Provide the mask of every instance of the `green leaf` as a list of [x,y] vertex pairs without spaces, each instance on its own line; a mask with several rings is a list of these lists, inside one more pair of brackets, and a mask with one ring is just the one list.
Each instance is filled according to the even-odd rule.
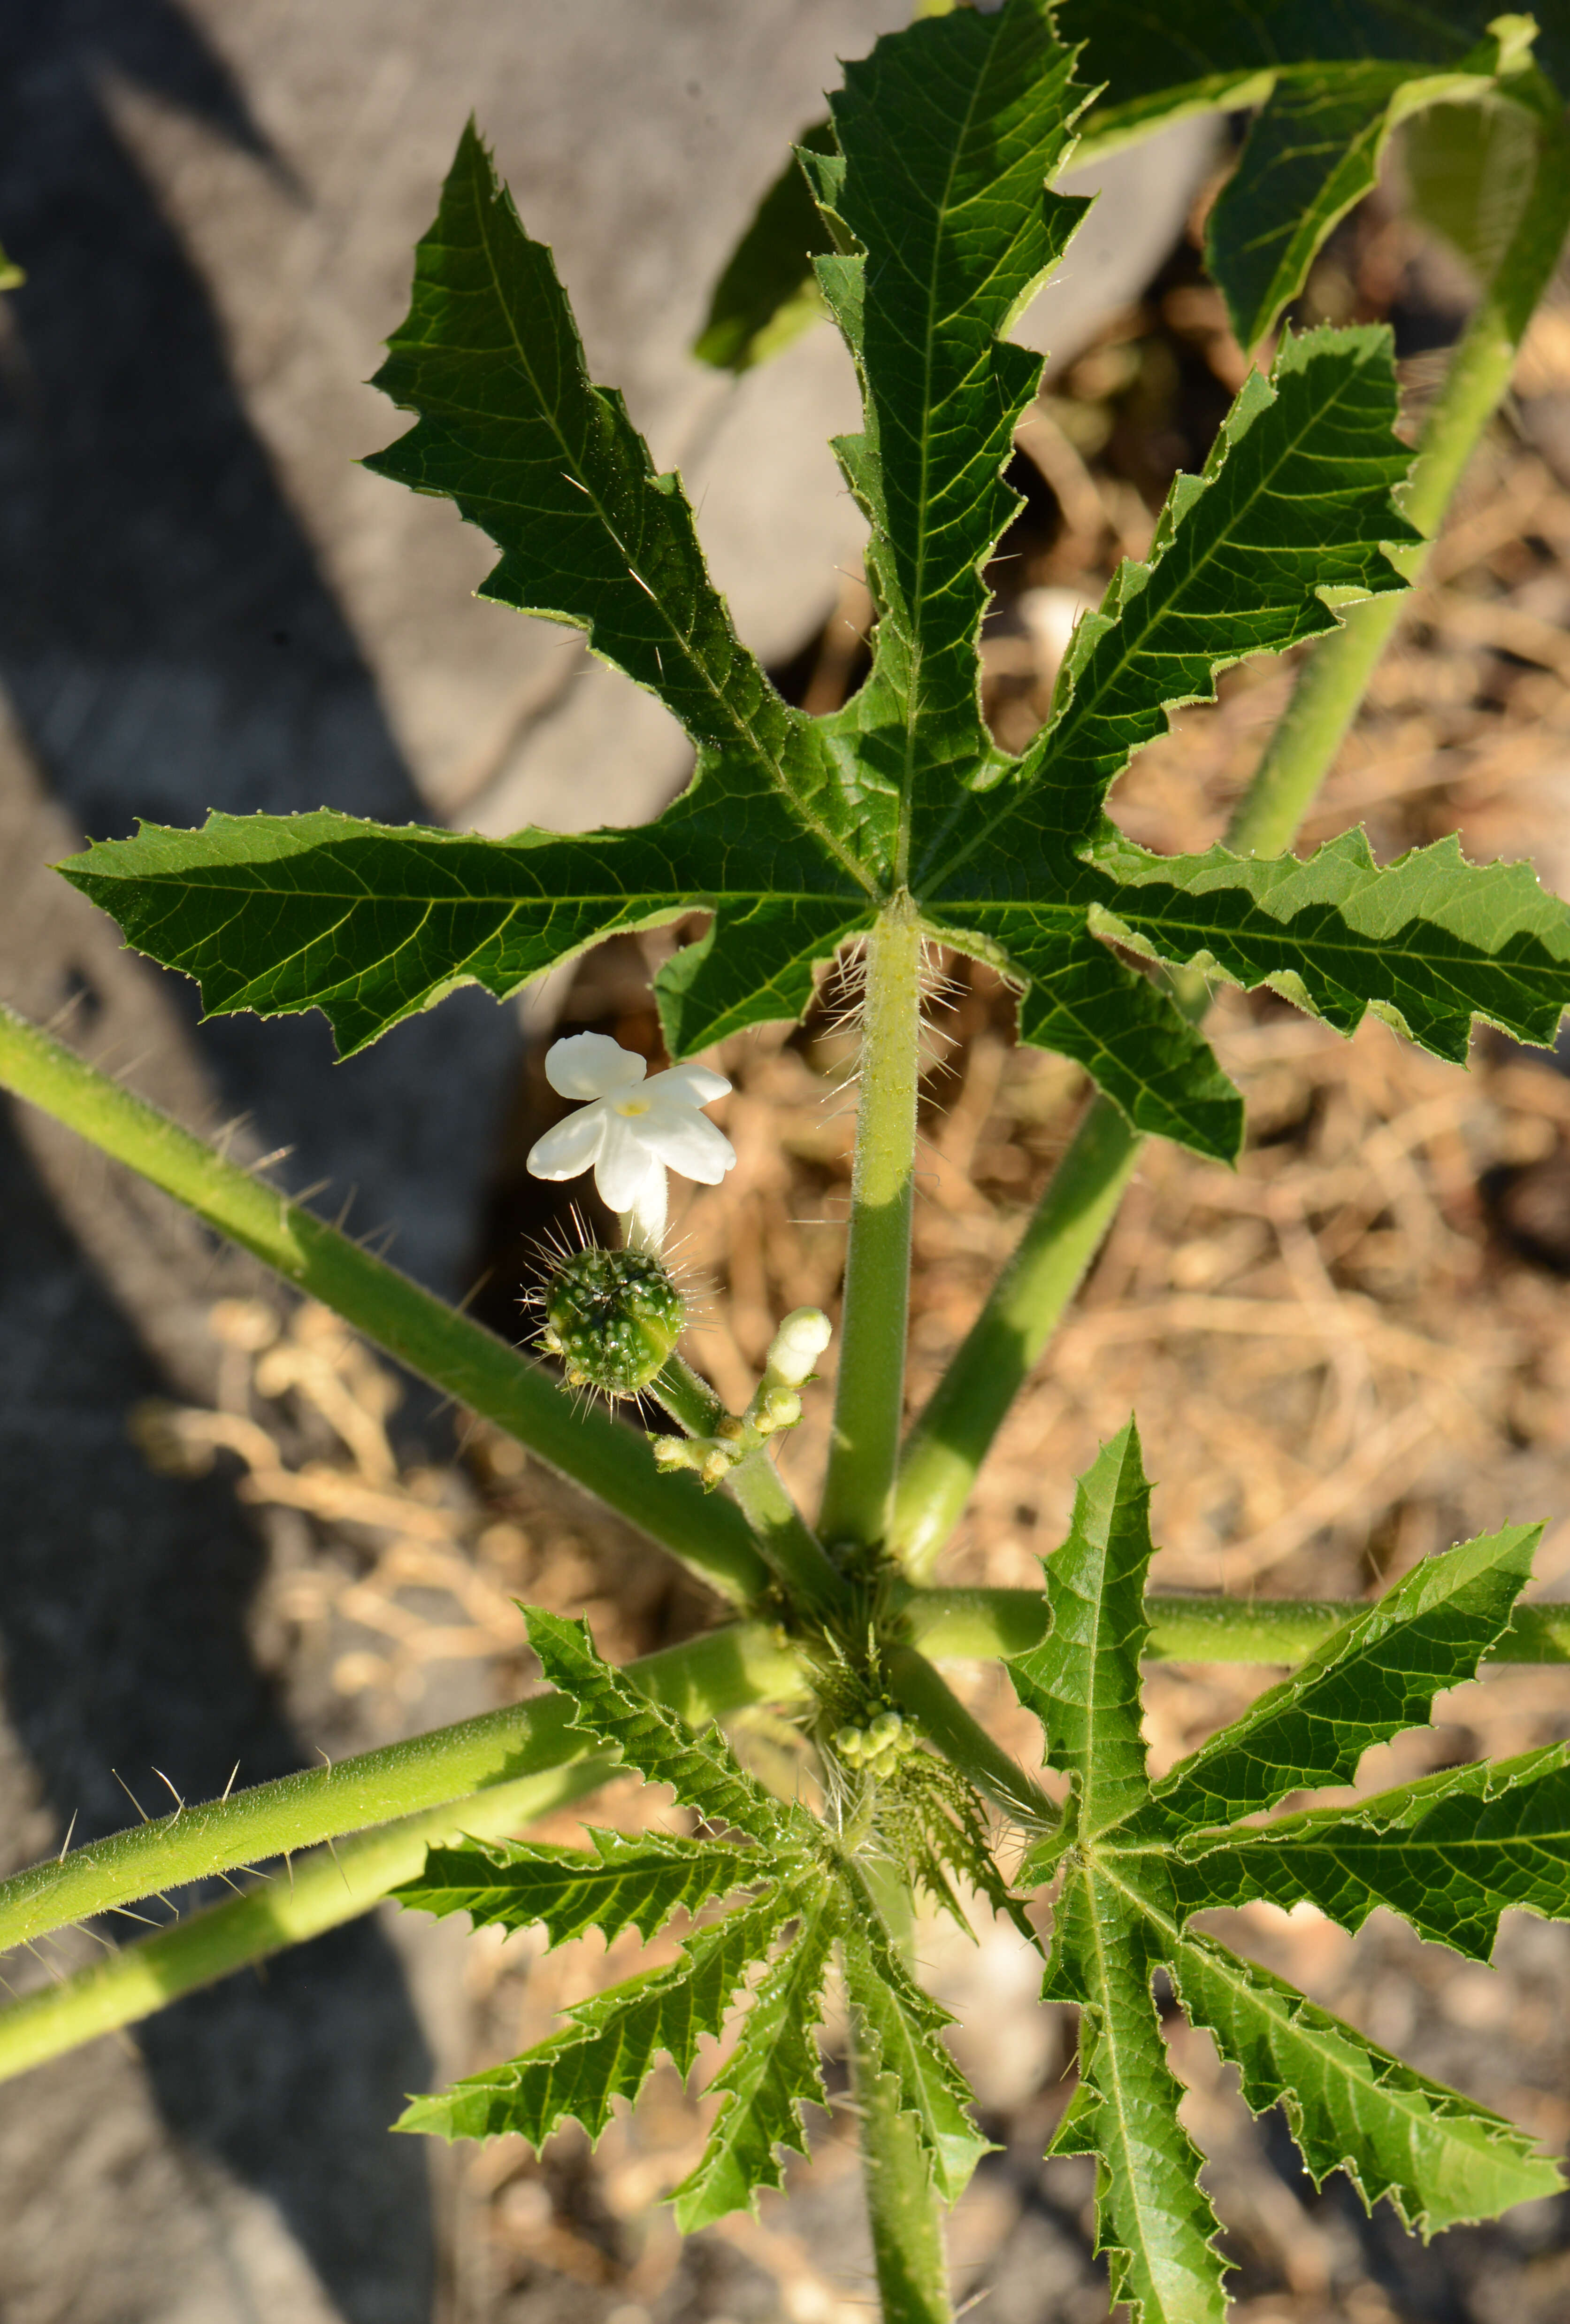
[[[739,374],[776,355],[826,311],[813,269],[812,259],[834,248],[794,152],[779,176],[772,182],[716,284],[703,327],[692,351],[702,362]],[[825,121],[807,128],[797,142],[801,149],[829,155],[837,150],[831,124]]]
[[1170,1825],[1220,1823],[1275,1804],[1289,1793],[1351,1781],[1364,1750],[1426,1720],[1435,1695],[1474,1675],[1478,1663],[1508,1625],[1515,1599],[1527,1580],[1541,1527],[1517,1525],[1421,1562],[1373,1606],[1336,1632],[1290,1678],[1261,1696],[1249,1711],[1178,1765],[1152,1792]]
[[[867,570],[879,614],[869,699],[856,714],[864,736],[877,704],[876,745],[913,815],[940,770],[985,756],[989,746],[980,715],[976,649],[987,594],[979,568],[1020,503],[1003,477],[1017,421],[1038,387],[1042,359],[1001,337],[1060,256],[1088,203],[1045,193],[1045,181],[1064,158],[1083,93],[1070,90],[1070,57],[1053,37],[1044,0],[1013,0],[995,17],[963,8],[878,42],[868,60],[847,67],[844,90],[830,100],[838,155],[804,160],[827,220],[854,250],[817,261],[819,281],[857,360],[864,392],[865,430],[836,445],[848,481],[873,526]],[[909,851],[903,833],[895,848],[901,869]]]
[[814,2031],[822,2013],[823,1984],[832,1937],[832,1920],[825,1897],[804,1914],[797,1934],[762,1979],[752,1998],[730,2061],[708,2088],[724,2098],[701,2161],[673,2193],[677,2225],[684,2234],[695,2231],[738,2209],[754,2208],[757,2190],[784,2186],[780,2149],[805,2155],[807,2145],[801,2109],[805,2102],[827,2107]]
[[1304,1898],[1352,1932],[1380,1904],[1403,1916],[1422,1937],[1481,1960],[1492,1954],[1501,1914],[1510,1906],[1532,1911],[1547,1919],[1570,1918],[1570,1750],[1561,1743],[1512,1759],[1456,1767],[1345,1808],[1313,1811],[1236,1832],[1222,1844],[1196,1836],[1193,1858],[1172,1868],[1185,1911],[1262,1900],[1289,1907]]
[[935,2190],[944,2202],[956,2202],[991,2143],[978,2131],[969,2111],[972,2094],[941,2040],[941,2028],[953,2022],[949,2013],[914,1982],[884,1930],[875,1904],[858,1882],[849,1910],[843,1910],[839,1929],[847,1998],[858,2020],[858,2036],[869,2053],[870,2069],[896,2084],[900,2111],[910,2119],[931,2164]]
[[[1084,44],[1078,70],[1086,83],[1103,85],[1087,125],[1087,152],[1105,152],[1180,114],[1210,106],[1261,105],[1235,173],[1211,210],[1206,256],[1244,346],[1262,338],[1302,283],[1333,225],[1374,184],[1383,147],[1395,124],[1418,107],[1459,94],[1476,98],[1522,64],[1519,19],[1501,18],[1492,0],[1455,0],[1443,8],[1407,6],[1402,0],[1180,0],[1157,9],[1146,0],[1063,0],[1057,13],[1061,36]],[[1534,53],[1562,90],[1570,89],[1570,29],[1550,11]]]
[[1150,1983],[1155,1964],[1144,1914],[1119,1882],[1092,1863],[1078,1865],[1067,1877],[1056,1910],[1052,1954],[1042,1997],[1080,2003],[1080,2092],[1060,2126],[1051,2153],[1094,2153],[1097,2158],[1097,2247],[1107,2255],[1112,2304],[1127,2303],[1131,2324],[1220,2324],[1226,2310],[1221,2263],[1212,2245],[1218,2222],[1196,2182],[1200,2159],[1177,2117],[1181,2091],[1168,2063]]
[[1526,863],[1467,864],[1455,834],[1378,868],[1361,829],[1334,838],[1306,861],[1241,859],[1217,846],[1202,856],[1162,858],[1132,846],[1110,830],[1096,857],[1124,886],[1106,919],[1117,935],[1173,964],[1198,964],[1246,988],[1278,982],[1344,1034],[1351,1034],[1371,1007],[1431,1053],[1464,1063],[1474,1019],[1495,1024],[1523,1040],[1552,1046],[1565,1004],[1566,968],[1570,966],[1570,916]]
[[1315,69],[1280,78],[1251,129],[1236,169],[1213,207],[1206,228],[1207,268],[1226,297],[1235,333],[1245,349],[1253,346],[1269,332],[1285,305],[1303,289],[1315,256],[1336,223],[1376,184],[1384,146],[1404,110],[1487,83],[1477,77],[1415,75],[1410,66],[1371,63]]
[[656,475],[618,398],[591,382],[549,254],[528,237],[473,131],[464,138],[381,382],[418,420],[376,466],[457,503],[502,551],[487,587],[507,602],[570,622],[684,720],[698,751],[693,783],[647,827],[490,840],[334,816],[213,817],[199,834],[146,829],[62,867],[151,955],[198,978],[208,1011],[324,1010],[347,1051],[470,981],[502,998],[600,938],[706,909],[711,926],[656,978],[665,1038],[675,1056],[809,1003],[818,966],[908,892],[928,934],[991,962],[1020,985],[1023,1037],[1081,1061],[1134,1126],[1230,1160],[1241,1140],[1241,1104],[1200,1036],[1115,945],[1277,984],[1345,1024],[1373,1004],[1453,1054],[1474,1013],[1546,1039],[1570,990],[1570,913],[1439,853],[1379,874],[1354,841],[1304,865],[1151,859],[1109,835],[1106,790],[1176,704],[1211,698],[1220,669],[1331,630],[1337,604],[1402,586],[1385,548],[1415,539],[1389,498],[1405,466],[1387,335],[1318,331],[1283,344],[1271,380],[1251,376],[1200,476],[1177,481],[1149,561],[1122,567],[1101,610],[1080,626],[1049,726],[1022,757],[1007,758],[980,723],[976,647],[987,553],[1015,504],[1002,473],[1038,361],[1001,336],[1066,242],[1079,208],[1044,189],[1069,148],[1078,99],[1042,0],[1011,0],[996,14],[962,8],[882,40],[834,100],[834,149],[803,155],[835,247],[819,275],[862,371],[866,427],[839,450],[874,526],[869,569],[880,607],[871,678],[843,711],[819,720],[787,708],[740,645],[705,571],[679,481]]
[[1222,2057],[1240,2069],[1244,2098],[1256,2115],[1280,2103],[1309,2173],[1318,2184],[1334,2170],[1345,2171],[1367,2209],[1388,2197],[1405,2225],[1427,2236],[1455,2223],[1493,2217],[1517,2203],[1562,2192],[1562,2174],[1528,2136],[1501,2116],[1420,2075],[1256,1965],[1246,1963],[1208,1937],[1191,1933],[1167,1950],[1174,1983],[1188,2015],[1212,2033]]
[[685,1941],[679,1962],[647,1972],[573,2006],[569,2026],[504,2065],[464,2078],[445,2092],[413,2100],[395,2128],[457,2139],[517,2134],[538,2149],[565,2119],[574,2118],[595,2142],[610,2121],[617,2098],[634,2098],[662,2054],[668,2054],[684,2076],[692,2070],[702,2036],[720,2034],[733,1997],[798,1907],[792,1891],[782,1889]]
[[1508,102],[1434,105],[1406,124],[1400,153],[1411,210],[1424,224],[1445,237],[1484,282],[1492,280],[1533,189],[1539,149],[1537,123],[1522,107]]
[[777,1849],[788,1838],[794,1821],[810,1831],[805,1817],[782,1808],[739,1765],[721,1735],[712,1728],[700,1739],[670,1711],[641,1692],[595,1651],[585,1622],[530,1607],[525,1609],[530,1641],[548,1681],[574,1702],[573,1725],[620,1751],[624,1761],[650,1781],[668,1784],[681,1802],[715,1826],[732,1826],[769,1849]]
[[647,1941],[679,1909],[691,1913],[739,1888],[757,1885],[764,1870],[755,1853],[707,1840],[693,1840],[651,1831],[629,1837],[615,1831],[590,1829],[592,1851],[535,1842],[500,1841],[428,1849],[423,1872],[392,1892],[402,1904],[439,1916],[467,1912],[475,1929],[494,1924],[512,1932],[539,1923],[546,1928],[552,1948],[597,1928],[608,1943],[630,1924]]
[[1153,1553],[1148,1526],[1149,1483],[1143,1476],[1137,1430],[1133,1419],[1107,1443],[1078,1485],[1069,1539],[1044,1562],[1052,1629],[1041,1646],[1005,1665],[1019,1700],[1042,1723],[1046,1764],[1073,1775],[1076,1798],[1072,1838],[1082,1846],[1120,1821],[1146,1797],[1145,1756],[1141,1727],[1140,1661],[1148,1632],[1143,1606],[1145,1572]]

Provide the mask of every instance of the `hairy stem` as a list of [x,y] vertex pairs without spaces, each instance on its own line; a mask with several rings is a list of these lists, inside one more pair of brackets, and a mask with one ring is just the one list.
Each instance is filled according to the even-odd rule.
[[1037,1834],[1057,1826],[1058,1810],[1036,1784],[970,1714],[928,1660],[913,1646],[899,1643],[885,1650],[884,1669],[894,1699],[959,1770],[1014,1822]]
[[[1098,1095],[1088,1107],[1015,1253],[908,1438],[895,1487],[890,1543],[914,1578],[927,1577],[966,1504],[975,1475],[1005,1415],[1051,1334],[1114,1216],[1143,1145],[1109,1101]],[[1535,181],[1520,225],[1493,279],[1469,321],[1424,427],[1402,505],[1409,519],[1432,540],[1462,475],[1506,390],[1520,345],[1570,228],[1570,142],[1556,108],[1544,104]],[[1313,650],[1288,710],[1233,820],[1226,843],[1237,853],[1279,853],[1290,845],[1359,707],[1373,669],[1410,599],[1398,592],[1353,607]],[[1426,550],[1418,550],[1402,566],[1415,578]]]
[[857,1137],[833,1431],[820,1530],[825,1543],[875,1544],[883,1538],[899,1446],[908,1301],[920,1025],[920,933],[909,899],[900,899],[885,912],[868,940]]
[[[1419,453],[1401,499],[1404,513],[1431,543],[1478,442],[1507,390],[1522,338],[1570,229],[1570,140],[1555,109],[1539,116],[1537,171],[1519,226],[1454,355],[1446,380],[1423,428]],[[1314,647],[1289,706],[1227,833],[1226,845],[1238,853],[1277,854],[1287,849],[1350,728],[1373,670],[1409,601],[1399,593],[1349,608],[1340,628]],[[1424,547],[1400,560],[1409,580],[1419,580],[1428,551]]]
[[75,1974],[0,2009],[0,2080],[8,2080],[90,2039],[145,2018],[183,1995],[363,1914],[424,1868],[427,1848],[464,1836],[482,1840],[505,1836],[597,1788],[614,1770],[614,1760],[601,1754],[516,1780],[312,1851],[280,1876],[129,1944]]
[[1111,1101],[1098,1094],[1091,1102],[1020,1242],[908,1438],[895,1482],[888,1543],[914,1580],[927,1579],[967,1502],[976,1474],[1018,1389],[1040,1356],[1101,1243],[1137,1161],[1143,1142]]
[[592,1409],[577,1409],[546,1371],[298,1205],[237,1167],[15,1013],[0,1006],[0,1086],[11,1090],[147,1178],[445,1394],[507,1431],[546,1463],[599,1498],[739,1606],[751,1605],[767,1588],[767,1570],[739,1509],[727,1499],[706,1499],[694,1478],[659,1475],[645,1436]]
[[[592,1749],[592,1739],[570,1728],[572,1702],[561,1694],[548,1694],[337,1763],[279,1779],[93,1842],[0,1881],[0,1950],[175,1886],[270,1858],[559,1767]],[[788,1700],[804,1692],[805,1677],[794,1657],[768,1628],[751,1624],[732,1626],[629,1665],[628,1676],[694,1724],[725,1714],[760,1697]]]

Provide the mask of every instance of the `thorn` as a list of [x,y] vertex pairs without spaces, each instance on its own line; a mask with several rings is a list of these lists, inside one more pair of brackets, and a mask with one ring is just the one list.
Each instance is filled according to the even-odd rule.
[[471,1287],[456,1304],[454,1312],[461,1314],[466,1312],[472,1303],[490,1282],[497,1272],[493,1265],[486,1268],[475,1280]]
[[333,1184],[330,1175],[315,1182],[290,1198],[296,1207],[301,1207]]
[[326,1841],[326,1845],[343,1880],[346,1890],[352,1896],[353,1893],[337,1854],[334,1840],[329,1837]]
[[186,1803],[164,1771],[154,1766],[152,1770],[165,1784],[177,1802],[177,1817],[185,1811]]
[[233,1770],[221,1797],[221,1802],[226,1802],[229,1797],[241,1764],[237,1760]]
[[69,1848],[71,1839],[79,1813],[79,1809],[73,1812],[57,1861],[63,1863]]
[[327,1770],[331,1773],[333,1766],[333,1762],[324,1748],[318,1744],[316,1748]]
[[155,1930],[164,1925],[149,1917],[120,1905],[110,1905],[107,1909],[120,1914],[124,1917],[128,1917]]
[[292,1855],[290,1851],[284,1850],[284,1859],[288,1871],[291,1897],[294,1893],[294,1877],[292,1865]]
[[112,1767],[111,1772],[135,1808],[143,1823],[147,1823],[151,1821],[124,1778],[120,1776],[118,1770]]
[[219,1870],[216,1876],[234,1891],[236,1895],[243,1898],[247,1893],[224,1871]]
[[351,1185],[337,1215],[333,1223],[335,1231],[342,1232],[350,1212],[358,1194],[357,1182]]
[[250,1175],[256,1176],[290,1157],[296,1149],[291,1143],[279,1148],[250,1166]]

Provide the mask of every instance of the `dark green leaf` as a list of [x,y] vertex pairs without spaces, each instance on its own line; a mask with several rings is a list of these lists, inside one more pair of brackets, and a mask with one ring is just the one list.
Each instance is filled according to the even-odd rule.
[[608,1943],[630,1924],[647,1941],[679,1909],[692,1913],[739,1888],[757,1885],[765,1872],[755,1853],[707,1840],[693,1840],[650,1831],[629,1837],[612,1831],[589,1830],[592,1851],[535,1842],[500,1841],[430,1848],[422,1874],[392,1892],[403,1905],[441,1916],[468,1913],[474,1928],[498,1924],[510,1932],[541,1923],[554,1947],[597,1928]]
[[1305,1898],[1347,1930],[1355,1932],[1377,1905],[1399,1913],[1425,1938],[1481,1960],[1491,1955],[1502,1910],[1523,1907],[1551,1920],[1570,1917],[1570,1755],[1556,1744],[1510,1760],[1449,1768],[1416,1784],[1344,1807],[1316,1811],[1238,1831],[1220,1846],[1197,1840],[1193,1859],[1172,1868],[1185,1910],[1260,1899],[1288,1906]]
[[[765,196],[716,285],[702,330],[692,352],[707,364],[739,374],[776,354],[826,311],[812,266],[813,258],[834,248],[794,152]],[[836,150],[831,125],[825,121],[804,130],[797,143],[813,153],[831,153]]]
[[693,2232],[738,2209],[754,2208],[757,2190],[784,2186],[780,2151],[807,2153],[802,2105],[826,2106],[815,2037],[832,1933],[832,1920],[825,1900],[806,1911],[796,1935],[760,1982],[751,2000],[731,2057],[708,2089],[724,2094],[722,2104],[699,2164],[673,2193],[677,2224],[684,2234]]
[[1458,2222],[1493,2217],[1514,2204],[1562,2192],[1560,2171],[1515,2126],[1442,2085],[1429,2081],[1254,1964],[1244,1962],[1210,1938],[1194,1934],[1166,1950],[1175,1985],[1188,2015],[1213,2034],[1222,2057],[1240,2069],[1244,2098],[1256,2115],[1280,2102],[1309,2172],[1318,2184],[1336,2169],[1345,2172],[1367,2208],[1387,2196],[1406,2225],[1427,2236]]
[[1041,1646],[1005,1665],[1021,1702],[1042,1723],[1046,1764],[1073,1775],[1077,1793],[1072,1837],[1083,1845],[1127,1817],[1146,1796],[1144,1745],[1141,1730],[1140,1660],[1147,1633],[1143,1602],[1145,1572],[1153,1552],[1148,1527],[1149,1483],[1143,1477],[1137,1431],[1131,1418],[1079,1482],[1069,1539],[1044,1562],[1052,1629]]
[[1290,1679],[1262,1695],[1250,1710],[1175,1767],[1153,1790],[1171,1826],[1217,1824],[1275,1804],[1290,1792],[1348,1782],[1366,1749],[1426,1720],[1434,1696],[1474,1675],[1479,1661],[1508,1625],[1515,1599],[1527,1580],[1541,1526],[1510,1526],[1419,1563],[1379,1601],[1332,1636]]
[[549,1681],[574,1702],[573,1725],[620,1751],[625,1762],[653,1782],[668,1784],[680,1801],[716,1826],[732,1826],[768,1848],[777,1849],[787,1838],[794,1819],[810,1831],[805,1818],[777,1804],[739,1766],[718,1730],[709,1729],[700,1740],[672,1711],[647,1697],[595,1652],[585,1621],[526,1607],[530,1642]]

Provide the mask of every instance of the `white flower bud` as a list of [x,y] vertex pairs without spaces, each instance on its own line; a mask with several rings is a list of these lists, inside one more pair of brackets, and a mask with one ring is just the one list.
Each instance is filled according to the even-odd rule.
[[765,1382],[794,1388],[801,1387],[812,1374],[813,1367],[828,1345],[833,1330],[826,1315],[819,1309],[804,1307],[791,1312],[781,1323],[767,1352]]

